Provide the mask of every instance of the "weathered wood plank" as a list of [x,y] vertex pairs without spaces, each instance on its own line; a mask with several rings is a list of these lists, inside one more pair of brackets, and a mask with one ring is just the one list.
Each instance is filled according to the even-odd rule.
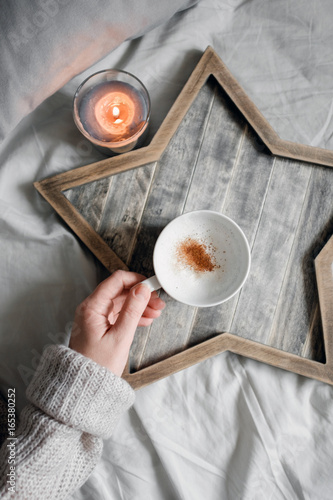
[[[135,247],[130,265],[131,269],[149,276],[153,274],[152,257],[154,245],[159,234],[168,222],[183,212],[193,172],[197,163],[198,155],[198,149],[202,143],[214,98],[214,87],[210,85],[205,85],[198,95],[159,161],[144,212],[142,217]],[[169,300],[162,290],[161,297],[168,302],[168,312],[161,317],[159,321],[153,323],[142,346],[142,356],[140,362],[140,368],[155,359],[166,357],[182,349],[187,336],[184,326],[191,321],[192,309]],[[176,334],[175,324],[169,318],[177,316],[177,323],[179,327]],[[139,369],[131,359],[133,369]],[[176,152],[177,162],[175,162],[175,150]]]
[[[308,188],[304,202],[295,240],[289,259],[288,267],[281,292],[280,303],[275,315],[273,327],[268,342],[275,347],[297,354],[310,356],[313,348],[309,350],[310,345],[317,341],[321,342],[319,325],[314,327],[316,320],[315,316],[318,305],[318,298],[314,264],[314,260],[333,232],[333,173],[330,169],[314,166],[309,169],[311,175]],[[307,339],[308,335],[313,336],[313,340]],[[323,358],[322,350],[318,355]],[[305,352],[301,352],[306,343]]]
[[[141,218],[146,202],[154,172],[157,163],[152,163],[144,166],[140,169],[130,170],[115,176],[109,190],[97,231],[107,243],[128,266],[131,259],[132,249],[135,242],[137,228]],[[133,364],[137,365],[141,355],[142,345],[144,345],[149,329],[143,327],[138,329],[131,347],[130,357]]]
[[254,243],[252,251],[252,263],[249,277],[241,293],[232,325],[231,330],[245,338],[250,338],[262,343],[268,343],[274,315],[278,303],[291,249],[294,242],[295,232],[299,222],[303,203],[311,171],[309,167],[303,164],[280,159],[276,159]]
[[[187,197],[183,208],[184,212],[211,207],[211,209],[218,209],[226,192],[226,188],[244,131],[245,123],[240,115],[235,120],[235,114],[239,115],[239,113],[213,79],[210,82],[214,96],[205,131],[200,147]],[[195,308],[191,308],[178,304],[163,294],[164,299],[168,303],[163,315],[164,324],[172,328],[169,337],[168,351],[170,355],[179,351],[180,347],[177,331],[182,331],[182,336],[184,343],[181,348],[187,343],[187,338],[190,334]],[[162,359],[156,355],[156,348],[151,346],[153,342],[149,340],[145,353],[144,360],[139,367],[148,366],[152,361]],[[160,320],[155,323],[155,328],[150,332],[150,336],[154,335],[158,340],[164,326]],[[175,345],[172,345],[172,339],[176,339]],[[217,204],[214,208],[211,203]],[[218,170],[217,165],[222,165]],[[215,134],[218,129],[219,133]]]
[[201,209],[206,209],[220,211],[226,197],[229,183],[234,165],[239,154],[241,146],[245,133],[246,123],[243,117],[224,92],[216,83],[214,79],[210,81],[214,86],[214,90],[215,96],[207,125],[205,135],[201,144],[196,166],[184,208],[184,212]]
[[[228,183],[224,188],[226,193],[225,197],[218,201],[219,205],[218,210],[235,220],[243,230],[251,247],[253,243],[261,215],[274,161],[274,157],[271,156],[251,128],[247,128],[240,150],[233,166],[233,170]],[[193,345],[220,332],[231,331],[232,319],[234,315],[239,295],[239,294],[227,302],[213,308],[198,310],[190,340],[190,345]],[[214,209],[218,207],[212,199],[209,208]]]
[[141,218],[147,199],[156,164],[156,162],[145,166],[140,169],[130,170],[126,172],[116,175],[109,190],[104,209],[97,231],[100,235],[124,262],[128,265],[131,258],[131,254],[135,239],[137,228]]
[[66,197],[78,211],[87,221],[91,225],[94,230],[98,232],[101,217],[103,216],[103,212],[110,187],[113,181],[113,176],[109,176],[109,177],[72,188],[63,192]]
[[198,147],[201,143],[214,94],[213,89],[207,85],[202,90],[186,115],[183,121],[159,160],[155,173],[154,180],[140,224],[136,244],[131,263],[131,268],[146,274],[153,274],[152,261],[152,253],[155,242],[160,232],[170,220],[182,213],[194,167],[196,163],[198,154]]
[[[91,183],[66,191],[67,198],[88,221],[96,231],[127,265],[131,257],[131,251],[133,246],[138,225],[145,205],[156,163],[145,165],[140,169],[131,170]],[[139,328],[131,348],[131,358],[134,365],[141,356],[140,346],[145,343],[148,332],[148,328]]]
[[150,329],[137,368],[141,369],[154,363],[167,358],[175,354],[184,350],[188,334],[188,329],[193,316],[193,307],[180,304],[170,298],[162,290],[161,297],[166,303],[166,307],[158,320],[155,320]]

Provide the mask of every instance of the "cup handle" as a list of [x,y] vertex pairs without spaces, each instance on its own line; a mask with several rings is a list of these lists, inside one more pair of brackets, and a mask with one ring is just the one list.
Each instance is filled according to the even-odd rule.
[[143,284],[144,284],[149,287],[150,291],[152,292],[161,288],[161,284],[159,282],[156,276],[155,275],[141,282]]

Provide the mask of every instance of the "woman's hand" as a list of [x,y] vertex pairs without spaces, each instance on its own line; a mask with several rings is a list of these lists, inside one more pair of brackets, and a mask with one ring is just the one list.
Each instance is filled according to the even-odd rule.
[[155,318],[159,317],[165,305],[164,301],[159,298],[156,292],[151,293],[148,287],[139,283],[145,278],[137,273],[122,271],[117,271],[100,284],[91,295],[86,298],[76,309],[69,347],[90,358],[94,361],[107,368],[115,374],[121,376],[126,364],[131,346],[137,326],[149,326]]

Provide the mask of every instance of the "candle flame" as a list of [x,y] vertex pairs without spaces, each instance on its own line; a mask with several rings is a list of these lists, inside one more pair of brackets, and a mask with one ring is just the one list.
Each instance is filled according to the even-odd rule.
[[112,112],[113,113],[113,117],[117,119],[119,117],[120,111],[118,107],[116,106],[114,106]]

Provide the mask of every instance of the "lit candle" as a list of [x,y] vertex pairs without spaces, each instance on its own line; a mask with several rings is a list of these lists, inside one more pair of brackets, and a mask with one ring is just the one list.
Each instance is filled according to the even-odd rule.
[[102,147],[107,154],[126,152],[131,150],[137,145],[147,128],[150,114],[150,102],[148,92],[138,79],[129,73],[113,70],[107,70],[91,76],[77,90],[74,100],[74,119],[78,127],[85,136],[98,147]]

